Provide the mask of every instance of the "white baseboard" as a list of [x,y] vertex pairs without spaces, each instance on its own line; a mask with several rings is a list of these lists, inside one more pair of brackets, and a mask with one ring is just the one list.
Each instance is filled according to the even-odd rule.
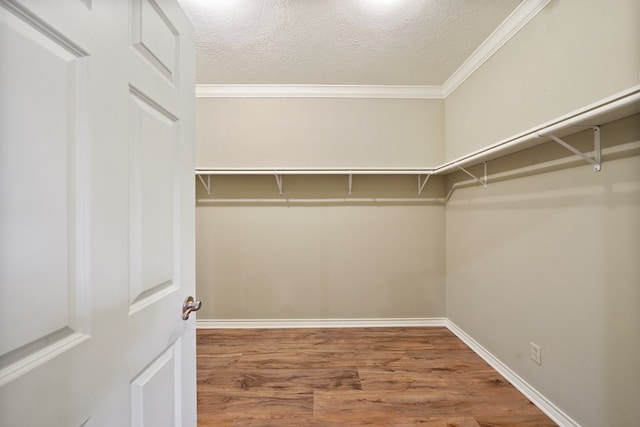
[[488,351],[448,318],[376,318],[374,319],[223,319],[219,320],[211,319],[201,319],[196,321],[196,328],[201,329],[266,329],[289,328],[348,328],[371,327],[446,327],[507,380],[550,418],[561,427],[580,427],[580,425]]
[[196,324],[197,329],[266,329],[289,328],[346,328],[369,327],[425,327],[446,326],[446,318],[377,318],[373,319],[224,319],[220,320],[214,319],[197,319]]
[[476,341],[448,318],[445,323],[449,330],[453,333],[490,365],[533,403],[556,423],[561,427],[580,427],[580,425],[539,392]]

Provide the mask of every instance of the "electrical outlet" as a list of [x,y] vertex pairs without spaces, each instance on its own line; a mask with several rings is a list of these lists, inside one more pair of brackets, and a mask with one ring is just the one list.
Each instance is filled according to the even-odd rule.
[[541,365],[541,350],[540,346],[532,342],[530,342],[530,356],[531,360],[540,365]]

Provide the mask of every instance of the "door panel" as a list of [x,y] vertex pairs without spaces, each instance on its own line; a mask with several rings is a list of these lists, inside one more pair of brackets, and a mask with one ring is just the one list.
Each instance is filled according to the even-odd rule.
[[181,320],[182,300],[194,291],[193,158],[194,60],[192,27],[175,0],[82,1],[0,0],[0,320],[0,426],[195,426],[195,319]]
[[132,43],[134,47],[160,73],[173,83],[176,84],[176,73],[179,63],[178,59],[179,49],[178,38],[179,34],[161,6],[154,1],[142,0],[132,0]]
[[176,191],[175,164],[176,155],[179,148],[179,135],[177,131],[177,118],[143,94],[132,89],[130,105],[130,171],[131,263],[131,313],[157,300],[167,294],[176,291],[180,281],[174,279],[175,263],[174,250],[177,233],[179,229],[179,217],[174,219],[174,212],[180,212],[174,204],[173,195]]
[[177,341],[165,351],[138,375],[131,381],[131,389],[132,427],[171,427],[181,425],[181,397],[179,391],[182,380],[180,367],[181,341]]
[[[15,5],[1,4],[0,11],[2,22],[2,65],[0,77],[0,139],[2,143],[0,155],[0,284],[0,386],[87,339],[87,327],[82,308],[87,301],[87,284],[83,274],[83,265],[87,263],[85,248],[88,236],[85,222],[79,214],[88,203],[86,192],[81,184],[83,168],[77,164],[86,143],[78,138],[80,132],[78,124],[84,117],[78,106],[82,103],[77,90],[84,80],[83,51],[36,16]],[[39,313],[28,321],[21,321],[26,313]],[[38,102],[15,102],[16,98]]]

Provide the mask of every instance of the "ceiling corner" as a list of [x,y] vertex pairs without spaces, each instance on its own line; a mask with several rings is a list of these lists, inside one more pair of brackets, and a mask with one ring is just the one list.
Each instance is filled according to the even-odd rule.
[[442,86],[442,90],[445,98],[449,96],[455,90],[495,53],[504,45],[552,0],[524,0],[496,29],[464,62],[447,80]]

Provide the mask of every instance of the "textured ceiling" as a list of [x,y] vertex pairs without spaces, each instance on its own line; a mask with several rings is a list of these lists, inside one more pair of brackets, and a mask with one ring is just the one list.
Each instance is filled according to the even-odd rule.
[[206,84],[333,84],[356,85],[442,85],[452,74],[519,4],[522,0],[179,0],[196,29],[197,83]]

